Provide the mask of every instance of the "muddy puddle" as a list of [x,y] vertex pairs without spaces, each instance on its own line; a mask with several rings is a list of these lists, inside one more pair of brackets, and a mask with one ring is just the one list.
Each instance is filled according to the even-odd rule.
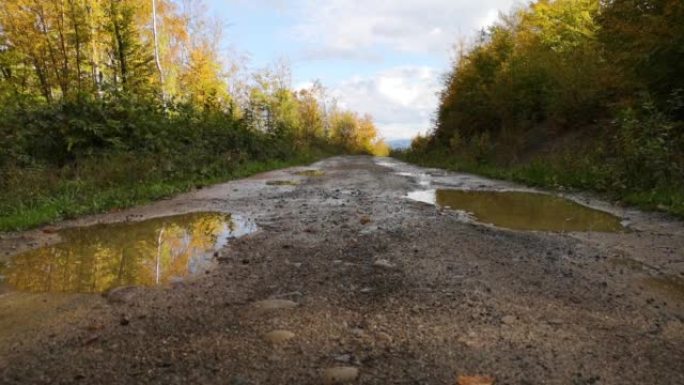
[[272,186],[295,186],[299,185],[299,182],[291,180],[273,180],[275,181],[270,181],[266,182],[267,185]]
[[147,286],[162,285],[184,277],[204,272],[214,264],[213,253],[224,246],[233,238],[245,235],[256,230],[254,222],[229,214],[205,212],[158,218],[137,222],[121,223],[66,229],[58,233],[60,242],[19,254],[0,265],[0,276],[5,286],[12,290],[31,292],[91,293],[103,292],[115,287],[127,285],[140,285]]
[[684,278],[673,276],[662,276],[660,277],[651,277],[644,280],[644,284],[650,289],[659,292],[673,300],[680,302],[684,302]]
[[514,191],[499,192],[495,191],[476,191],[443,189],[412,192],[407,196],[411,199],[469,213],[477,221],[515,230],[569,232],[617,232],[624,229],[619,218],[603,211],[593,209],[560,197],[545,194]]
[[321,177],[325,175],[325,172],[324,172],[320,170],[315,170],[311,169],[313,170],[306,170],[302,171],[294,172],[294,175],[309,177]]

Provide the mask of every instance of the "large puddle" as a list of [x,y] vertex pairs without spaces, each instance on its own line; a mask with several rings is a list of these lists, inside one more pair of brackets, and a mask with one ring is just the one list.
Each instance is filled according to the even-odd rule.
[[535,193],[511,191],[507,192],[454,190],[448,189],[418,191],[409,194],[409,198],[457,210],[462,210],[474,216],[477,221],[511,229],[532,231],[583,232],[589,231],[600,232],[616,232],[623,229],[619,218],[608,213],[590,208],[566,199],[551,195]]
[[192,213],[137,222],[112,224],[68,229],[58,232],[61,239],[59,243],[22,253],[0,266],[0,276],[11,289],[32,292],[53,292],[94,293],[125,285],[142,285],[147,286],[162,285],[179,278],[203,272],[214,263],[213,253],[227,244],[230,239],[253,232],[256,228],[253,222],[229,214],[217,213]]

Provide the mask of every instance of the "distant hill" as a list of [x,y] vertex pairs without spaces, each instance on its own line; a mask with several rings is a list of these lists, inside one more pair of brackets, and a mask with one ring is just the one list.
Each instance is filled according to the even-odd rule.
[[386,141],[387,145],[392,149],[405,149],[410,147],[411,143],[411,139],[393,139],[395,140],[390,140]]

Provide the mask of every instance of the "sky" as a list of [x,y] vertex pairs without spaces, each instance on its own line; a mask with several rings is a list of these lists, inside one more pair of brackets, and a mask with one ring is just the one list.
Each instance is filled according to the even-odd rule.
[[364,114],[372,115],[381,135],[387,140],[409,138],[428,131],[431,126],[431,119],[438,105],[437,97],[442,77],[449,69],[456,43],[472,37],[482,28],[493,23],[501,12],[507,13],[519,1],[513,0],[206,0],[210,15],[219,19],[224,26],[224,49],[247,56],[249,68],[256,69],[263,68],[277,61],[286,61],[291,66],[294,88],[302,88],[317,80],[321,81],[329,93],[337,99],[340,106]]

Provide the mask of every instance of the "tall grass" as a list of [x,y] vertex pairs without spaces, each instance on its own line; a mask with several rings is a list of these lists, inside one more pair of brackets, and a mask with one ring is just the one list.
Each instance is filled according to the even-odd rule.
[[22,230],[44,224],[88,214],[118,210],[152,201],[197,188],[274,169],[312,162],[333,153],[332,149],[322,150],[306,150],[286,158],[276,159],[234,161],[228,156],[215,158],[212,162],[196,163],[193,159],[181,158],[172,160],[173,165],[168,168],[169,160],[158,156],[122,154],[90,158],[81,162],[78,166],[72,165],[62,168],[51,167],[27,169],[15,169],[7,172],[10,181],[0,192],[0,231]]

